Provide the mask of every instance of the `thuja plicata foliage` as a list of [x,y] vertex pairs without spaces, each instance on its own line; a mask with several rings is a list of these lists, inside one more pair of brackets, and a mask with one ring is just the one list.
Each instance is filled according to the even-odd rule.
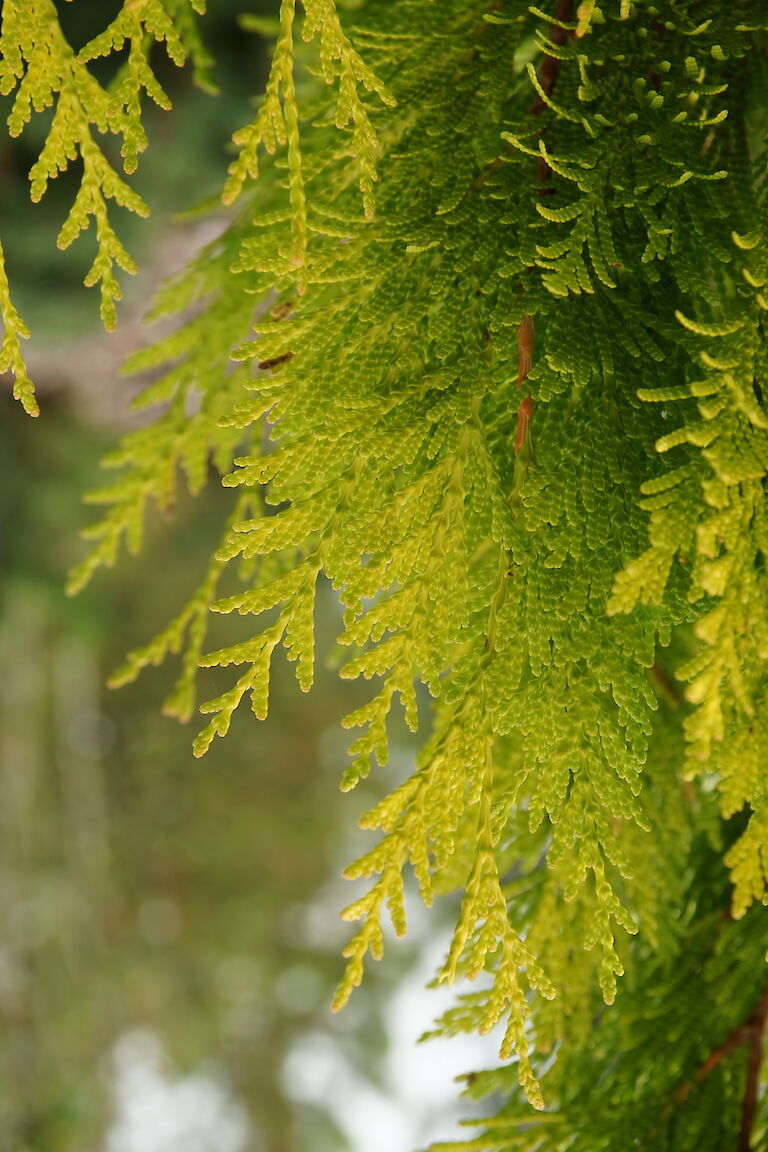
[[[138,551],[148,504],[171,510],[179,482],[200,492],[214,464],[234,498],[212,566],[175,619],[114,675],[120,684],[178,653],[183,670],[165,710],[185,720],[194,712],[198,667],[231,668],[229,687],[199,708],[208,718],[193,747],[201,756],[244,700],[265,717],[272,658],[282,645],[304,691],[312,685],[317,582],[332,582],[343,607],[344,677],[372,680],[369,697],[344,723],[357,730],[341,785],[347,790],[385,761],[393,707],[424,735],[413,772],[361,820],[378,837],[346,875],[369,878],[365,893],[342,913],[355,926],[335,1004],[340,1008],[383,948],[382,916],[405,933],[404,874],[413,875],[425,903],[453,893],[456,930],[437,979],[459,987],[438,1033],[499,1029],[501,1064],[467,1076],[466,1092],[494,1103],[456,1150],[709,1150],[768,1148],[762,1089],[768,853],[768,412],[764,400],[768,298],[768,2],[707,0],[359,0],[281,0],[267,85],[251,121],[236,131],[223,201],[233,207],[228,228],[160,291],[149,318],[178,315],[173,332],[131,357],[128,369],[155,371],[138,404],[153,413],[105,462],[117,478],[88,498],[106,511],[87,533],[94,548],[71,577],[74,591],[126,547]],[[58,241],[64,247],[93,222],[99,250],[85,282],[101,284],[103,321],[113,325],[117,266],[134,267],[111,224],[111,202],[145,213],[107,144],[117,134],[128,174],[145,145],[141,100],[169,103],[153,72],[153,42],[207,78],[202,0],[131,0],[99,36],[75,52],[62,36],[53,0],[5,0],[0,91],[15,94],[8,123],[15,136],[36,112],[53,108],[49,134],[30,174],[33,200],[77,157],[83,180]],[[27,332],[1,272],[3,362],[27,411],[38,412],[19,344]],[[205,641],[212,612],[244,616],[242,640],[215,652]],[[115,78],[103,87],[89,69],[94,58],[121,51]]]

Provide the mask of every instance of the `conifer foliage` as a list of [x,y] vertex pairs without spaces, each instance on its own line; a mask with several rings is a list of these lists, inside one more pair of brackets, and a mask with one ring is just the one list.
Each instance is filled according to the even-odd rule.
[[[356,730],[344,790],[385,762],[392,707],[425,734],[414,772],[362,819],[379,837],[346,874],[370,878],[367,892],[342,913],[355,926],[335,1004],[340,1008],[383,948],[382,915],[405,933],[404,875],[412,872],[424,900],[458,893],[456,928],[439,980],[461,984],[456,1004],[437,1025],[445,1033],[500,1027],[501,1067],[468,1077],[471,1096],[502,1093],[506,1103],[453,1150],[737,1150],[768,1146],[761,1079],[768,982],[764,971],[768,860],[768,568],[766,358],[768,244],[765,131],[768,120],[768,4],[763,0],[540,0],[361,0],[281,0],[270,76],[253,121],[238,131],[223,200],[237,209],[227,230],[160,292],[151,316],[181,315],[176,331],[133,357],[129,368],[159,370],[139,403],[158,413],[105,461],[119,476],[89,498],[107,508],[71,588],[140,543],[147,503],[171,509],[180,475],[199,492],[212,460],[235,497],[220,547],[198,589],[160,637],[130,654],[114,682],[125,683],[172,653],[183,653],[182,674],[166,710],[184,719],[194,711],[197,667],[232,667],[230,686],[200,709],[209,719],[194,743],[201,756],[243,700],[265,717],[272,655],[284,646],[303,691],[312,687],[317,581],[332,582],[344,608],[342,676],[374,681],[368,700],[344,722]],[[52,130],[31,175],[33,199],[76,153],[83,159],[83,184],[58,241],[64,246],[94,219],[100,252],[85,282],[102,284],[102,317],[111,326],[119,290],[112,267],[132,265],[107,218],[108,199],[143,213],[143,203],[111,166],[94,133],[119,133],[127,172],[146,142],[140,122],[141,94],[167,102],[150,68],[150,40],[163,40],[172,59],[207,64],[194,20],[203,0],[130,0],[106,31],[75,54],[62,38],[52,0],[5,0],[0,89],[15,92],[10,131],[55,101]],[[27,410],[37,411],[18,342],[26,333],[2,276],[3,361]],[[245,616],[241,641],[207,652],[210,613]],[[130,50],[110,88],[97,85],[88,62],[127,43]]]

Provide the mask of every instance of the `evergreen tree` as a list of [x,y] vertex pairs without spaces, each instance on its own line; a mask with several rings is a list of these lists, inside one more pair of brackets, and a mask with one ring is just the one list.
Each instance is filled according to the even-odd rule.
[[[494,1095],[497,1112],[453,1150],[748,1150],[768,1147],[762,1073],[768,987],[763,966],[768,840],[768,516],[768,417],[763,400],[768,270],[766,0],[541,0],[360,0],[281,1],[269,82],[255,118],[238,132],[223,201],[235,206],[228,228],[160,292],[150,316],[180,315],[176,330],[130,359],[129,368],[158,370],[138,404],[158,412],[105,462],[120,474],[88,499],[107,507],[71,588],[140,543],[147,504],[171,511],[180,474],[199,492],[211,459],[236,498],[208,573],[164,633],[128,656],[114,683],[181,652],[183,672],[165,710],[185,720],[194,712],[197,667],[236,667],[222,694],[200,706],[209,719],[194,744],[202,755],[244,698],[264,717],[272,656],[283,645],[304,691],[311,688],[317,580],[331,580],[344,607],[345,677],[376,678],[376,690],[346,721],[359,729],[341,785],[346,790],[384,761],[393,703],[425,738],[413,773],[362,820],[381,837],[347,874],[372,877],[368,892],[342,914],[362,924],[350,940],[337,1008],[362,979],[365,956],[382,956],[382,913],[404,934],[403,870],[412,870],[424,900],[459,893],[456,930],[439,981],[475,981],[437,1026],[447,1034],[504,1024],[500,1067],[467,1076],[471,1096]],[[54,106],[50,132],[31,174],[33,200],[77,156],[83,181],[58,242],[65,247],[94,220],[99,250],[85,283],[100,283],[104,323],[114,324],[118,267],[133,266],[111,223],[109,200],[142,214],[146,207],[112,164],[103,133],[120,135],[126,173],[147,143],[140,117],[143,95],[167,104],[149,58],[154,39],[206,81],[207,57],[196,21],[204,0],[128,0],[105,31],[75,52],[62,35],[53,0],[5,0],[0,92],[16,92],[8,127],[18,134],[35,111]],[[38,412],[19,342],[27,333],[0,274],[4,335],[0,360],[28,412]],[[210,613],[258,617],[235,643],[207,652]],[[117,50],[123,62],[106,86],[95,78],[90,62]]]

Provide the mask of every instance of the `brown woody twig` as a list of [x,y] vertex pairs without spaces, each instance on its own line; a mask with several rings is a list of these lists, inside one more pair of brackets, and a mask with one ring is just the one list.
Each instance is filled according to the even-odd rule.
[[748,1044],[747,1076],[741,1111],[741,1122],[737,1152],[751,1152],[751,1140],[757,1108],[766,1026],[768,1022],[768,986],[747,1022],[736,1027],[722,1044],[712,1051],[696,1072],[692,1081],[683,1084],[676,1091],[673,1102],[679,1106],[683,1104],[694,1087],[701,1084],[709,1075],[731,1052],[744,1045]]
[[[534,321],[532,316],[525,314],[517,332],[519,373],[516,387],[521,387],[533,365]],[[519,406],[517,413],[517,427],[513,450],[518,455],[530,430],[534,410],[532,397],[528,393]],[[560,61],[557,57],[546,54],[541,62],[537,75],[542,92],[550,96],[556,84],[560,69]],[[542,155],[537,162],[540,197],[548,194],[553,190],[548,186],[553,171]],[[567,23],[572,21],[572,0],[559,0],[555,16],[558,22]],[[554,45],[563,45],[574,32],[555,23],[551,27],[551,40]],[[541,114],[547,106],[542,94],[538,92],[528,111],[529,115],[535,116]],[[545,129],[541,128],[537,134],[537,138],[542,138]]]

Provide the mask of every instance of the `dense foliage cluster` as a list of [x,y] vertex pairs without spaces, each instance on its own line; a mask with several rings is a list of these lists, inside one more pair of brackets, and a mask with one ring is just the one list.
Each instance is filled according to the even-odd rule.
[[[398,700],[411,727],[427,733],[413,774],[363,818],[382,838],[347,874],[374,878],[344,917],[358,921],[336,1005],[361,981],[366,954],[382,955],[382,911],[404,933],[403,871],[411,867],[424,900],[458,891],[461,909],[440,980],[477,980],[439,1025],[447,1033],[504,1024],[501,1069],[470,1077],[472,1094],[503,1090],[509,1102],[457,1149],[750,1149],[767,1139],[759,1089],[765,1019],[764,918],[768,824],[768,575],[768,417],[763,401],[768,268],[765,169],[767,3],[762,0],[584,0],[530,5],[524,0],[368,0],[349,9],[330,0],[282,0],[269,83],[254,121],[238,132],[224,200],[239,207],[228,229],[160,292],[152,314],[185,317],[171,335],[133,356],[131,368],[161,370],[139,402],[160,412],[107,460],[120,476],[90,498],[108,507],[72,588],[140,542],[147,503],[171,509],[180,471],[195,492],[206,483],[210,459],[238,495],[208,575],[166,632],[129,656],[116,681],[183,650],[183,673],[167,710],[185,719],[194,709],[196,667],[237,666],[231,685],[201,708],[211,718],[194,745],[201,755],[244,698],[264,717],[273,652],[283,645],[304,691],[312,685],[317,580],[331,580],[344,607],[345,676],[375,679],[378,687],[346,723],[360,729],[342,785],[348,789],[386,758],[389,712]],[[137,123],[141,91],[163,102],[148,61],[148,39],[164,39],[173,58],[202,53],[185,0],[140,0],[76,55],[62,41],[51,0],[3,6],[3,92],[19,85],[10,130],[56,99],[52,130],[32,178],[33,197],[79,151],[84,184],[59,241],[67,244],[93,216],[101,248],[87,282],[101,281],[107,324],[118,292],[111,265],[129,263],[106,217],[106,198],[142,210],[95,142],[92,130],[121,132],[127,170],[145,142]],[[20,399],[34,408],[17,341],[25,333],[2,280],[5,367],[15,368]],[[209,612],[259,617],[240,642],[206,653]],[[130,42],[130,52],[111,88],[99,89],[86,67],[93,56]]]

